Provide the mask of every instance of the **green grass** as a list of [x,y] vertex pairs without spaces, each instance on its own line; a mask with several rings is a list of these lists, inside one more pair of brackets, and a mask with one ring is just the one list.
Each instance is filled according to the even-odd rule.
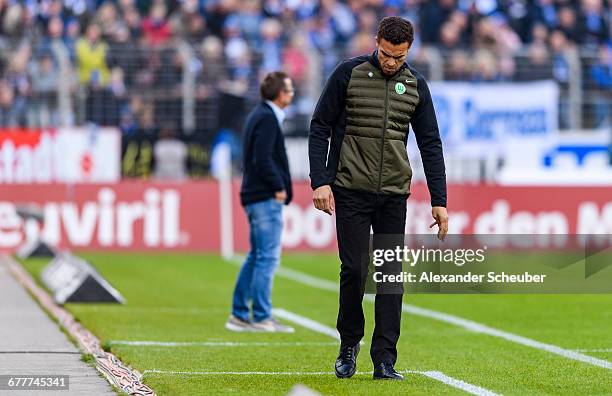
[[[151,370],[190,372],[215,371],[248,371],[331,372],[337,352],[336,345],[223,347],[217,346],[163,347],[115,345],[114,340],[181,341],[238,341],[287,342],[302,341],[323,342],[334,341],[327,336],[298,326],[295,334],[239,334],[226,331],[223,326],[230,309],[231,296],[238,266],[225,263],[219,257],[209,255],[134,254],[83,254],[127,299],[127,305],[89,304],[67,304],[67,308],[114,353],[127,364],[140,371]],[[528,394],[597,395],[612,394],[612,373],[605,369],[427,318],[403,314],[397,368],[403,370],[440,371],[447,375],[501,394],[523,395]],[[404,302],[452,314],[503,330],[568,349],[612,349],[612,295],[406,295]],[[200,375],[146,373],[143,380],[161,395],[236,394],[285,394],[298,382],[325,394],[335,395],[462,394],[460,390],[420,375],[408,374],[405,382],[374,382],[367,374],[357,375],[349,380],[338,380],[332,375],[318,376]],[[337,293],[318,289],[276,276],[273,297],[274,305],[334,327],[337,310]],[[320,278],[338,281],[338,261],[335,255],[311,254],[284,254],[282,265]],[[368,351],[373,321],[373,303],[363,302],[367,318],[365,343],[358,361],[359,370],[372,370]],[[37,276],[47,261],[27,260],[26,267]],[[612,352],[588,353],[598,358],[611,360]]]

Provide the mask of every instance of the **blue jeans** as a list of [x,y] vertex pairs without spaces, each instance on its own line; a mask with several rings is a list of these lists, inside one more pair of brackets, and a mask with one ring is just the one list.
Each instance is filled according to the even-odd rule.
[[281,245],[281,235],[283,226],[282,213],[283,204],[273,199],[245,205],[245,209],[250,227],[250,250],[241,268],[235,287],[233,298],[232,314],[243,320],[250,320],[250,314],[249,303],[252,302],[253,320],[258,323],[271,317],[271,294],[273,274],[280,261]]

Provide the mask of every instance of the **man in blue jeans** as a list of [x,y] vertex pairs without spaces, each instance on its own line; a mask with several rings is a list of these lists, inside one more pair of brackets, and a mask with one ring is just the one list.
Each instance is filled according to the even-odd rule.
[[[250,250],[238,276],[233,296],[232,313],[225,326],[228,330],[241,332],[254,331],[292,333],[294,329],[278,322],[271,316],[271,291],[274,272],[280,261],[281,245],[281,235],[283,226],[282,213],[283,206],[289,203],[292,197],[292,188],[286,151],[281,126],[285,117],[283,109],[289,105],[293,99],[294,91],[290,78],[283,72],[272,72],[265,77],[260,87],[262,100],[247,117],[243,133],[243,177],[240,197],[248,218],[250,229]],[[252,319],[251,310],[249,304],[252,304]]]

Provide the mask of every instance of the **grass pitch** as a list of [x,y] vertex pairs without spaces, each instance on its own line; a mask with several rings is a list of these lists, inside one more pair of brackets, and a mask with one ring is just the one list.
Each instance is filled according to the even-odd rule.
[[[93,304],[67,304],[67,308],[121,360],[144,374],[144,382],[161,395],[237,394],[254,395],[285,394],[296,384],[303,384],[323,394],[336,395],[426,395],[466,394],[463,390],[420,374],[406,374],[406,382],[373,381],[368,373],[359,374],[348,380],[338,380],[331,374],[338,349],[333,337],[296,325],[296,334],[232,333],[223,328],[230,310],[231,294],[239,267],[213,255],[139,254],[110,254],[83,254],[127,299],[127,305]],[[612,395],[612,370],[574,360],[539,349],[429,318],[403,313],[397,370],[436,371],[479,388],[500,394]],[[403,302],[468,319],[507,332],[605,360],[612,361],[612,295],[406,295]],[[335,328],[338,292],[320,289],[277,275],[273,293],[273,305]],[[339,269],[337,256],[324,254],[283,254],[282,266],[322,279],[337,282]],[[365,300],[366,334],[358,362],[358,371],[372,371],[368,348],[373,327],[373,304]],[[27,260],[25,267],[37,277],[48,260]],[[123,341],[151,341],[171,344],[131,345]],[[281,375],[262,374],[274,372],[286,373]]]

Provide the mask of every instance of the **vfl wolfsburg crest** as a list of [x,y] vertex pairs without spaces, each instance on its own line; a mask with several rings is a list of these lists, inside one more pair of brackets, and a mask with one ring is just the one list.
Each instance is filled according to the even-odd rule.
[[403,83],[399,82],[397,82],[395,86],[395,89],[396,93],[401,95],[405,93],[406,92],[406,88]]

